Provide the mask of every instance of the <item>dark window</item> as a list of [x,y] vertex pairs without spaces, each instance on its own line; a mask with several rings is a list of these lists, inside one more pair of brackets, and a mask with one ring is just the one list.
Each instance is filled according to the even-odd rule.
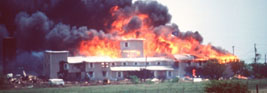
[[126,63],[124,61],[123,65],[126,66]]
[[111,63],[113,67],[114,65],[115,67],[115,63]]
[[102,72],[103,77],[106,77],[107,72],[105,71]]
[[135,64],[136,65],[138,65],[136,61]]
[[90,65],[90,68],[93,68],[93,63],[88,64]]
[[188,66],[192,65],[191,64],[191,62],[188,62]]
[[157,65],[160,65],[160,62],[158,62]]
[[146,62],[146,65],[149,65],[149,62]]
[[65,63],[64,66],[64,70],[68,70],[69,68],[69,64]]
[[122,72],[118,72],[118,77],[122,77]]
[[172,76],[172,75],[171,71],[168,71],[168,75],[171,76]]
[[91,71],[87,73],[87,77],[93,77],[93,71]]
[[202,66],[202,62],[199,62],[199,66]]
[[179,62],[175,62],[174,65],[175,68],[178,68],[179,66]]
[[128,47],[128,42],[125,42],[125,47]]

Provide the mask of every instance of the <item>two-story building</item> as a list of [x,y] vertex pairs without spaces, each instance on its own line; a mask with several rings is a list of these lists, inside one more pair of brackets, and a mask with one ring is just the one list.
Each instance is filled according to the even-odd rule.
[[[201,66],[200,63],[189,62],[195,58],[189,55],[174,55],[174,58],[160,57],[144,57],[143,51],[143,40],[139,40],[135,39],[136,40],[125,40],[120,43],[122,58],[113,58],[102,56],[68,56],[69,51],[45,51],[44,74],[48,78],[67,78],[73,80],[83,80],[87,79],[94,80],[102,80],[106,79],[113,80],[121,80],[133,75],[140,73],[142,70],[146,70],[153,74],[152,75],[151,78],[160,78],[169,79],[173,78],[177,76],[182,77],[185,75],[185,71],[184,71],[186,67],[192,65],[196,65]],[[147,72],[142,74],[148,74]]]

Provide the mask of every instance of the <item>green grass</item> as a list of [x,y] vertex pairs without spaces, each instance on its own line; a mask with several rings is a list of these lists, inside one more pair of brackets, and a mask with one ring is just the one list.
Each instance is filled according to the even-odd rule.
[[59,88],[39,88],[27,89],[9,90],[4,90],[0,91],[0,93],[183,93],[181,92],[188,93],[204,93],[203,88],[205,84],[204,83],[206,82],[196,83],[189,82],[177,83],[173,83],[165,82],[167,83],[151,84],[138,84],[120,85],[111,85],[93,86],[78,86]]
[[[136,84],[112,85],[92,86],[77,86],[58,88],[42,88],[22,89],[4,90],[0,90],[0,93],[204,93],[204,88],[207,82],[200,82],[196,83],[188,82],[182,82],[176,83],[164,82],[166,83],[152,84]],[[267,85],[267,79],[263,79],[259,80],[233,80],[235,81],[239,81],[243,83],[248,84],[250,90],[251,89],[255,89],[256,84],[258,84],[260,88],[261,87],[266,87]]]

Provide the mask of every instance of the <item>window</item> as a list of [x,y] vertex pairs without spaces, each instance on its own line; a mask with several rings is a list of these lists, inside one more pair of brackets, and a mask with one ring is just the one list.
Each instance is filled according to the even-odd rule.
[[111,63],[112,66],[115,66],[115,63]]
[[161,65],[161,63],[159,62],[157,62],[157,65]]
[[88,78],[93,78],[94,77],[94,73],[95,72],[91,71],[87,73],[86,74]]
[[125,62],[124,61],[123,66],[126,66],[128,64]]
[[123,76],[123,72],[117,72],[117,77],[122,78]]
[[199,62],[199,66],[202,66],[202,62]]
[[191,62],[189,62],[188,61],[187,66],[190,66],[191,64]]
[[125,42],[125,47],[128,47],[128,42]]
[[149,65],[149,62],[146,62],[146,65]]
[[171,77],[172,76],[172,72],[170,71],[168,71],[168,76]]
[[64,70],[68,70],[69,68],[69,64],[65,63],[64,66]]
[[107,63],[101,63],[101,66],[104,68],[108,68],[109,66],[109,64]]
[[174,65],[175,68],[178,68],[179,66],[179,62],[175,62]]
[[108,76],[107,75],[107,72],[106,71],[102,71],[103,78],[104,77]]
[[89,63],[89,68],[93,68],[93,66],[94,68],[93,63]]
[[137,62],[134,63],[137,67],[138,63]]

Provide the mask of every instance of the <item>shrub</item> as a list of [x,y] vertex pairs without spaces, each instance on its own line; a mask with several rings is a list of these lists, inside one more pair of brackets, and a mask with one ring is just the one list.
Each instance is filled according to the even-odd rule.
[[235,82],[223,81],[216,80],[212,81],[205,86],[205,91],[208,93],[248,93],[249,91],[247,85],[243,84],[244,83]]
[[145,83],[148,84],[152,84],[155,83],[151,80],[146,80]]
[[134,75],[133,75],[129,77],[132,83],[136,84],[140,83],[140,81],[138,77]]
[[179,79],[180,78],[176,77],[172,79],[171,82],[176,83],[180,82],[179,81]]

